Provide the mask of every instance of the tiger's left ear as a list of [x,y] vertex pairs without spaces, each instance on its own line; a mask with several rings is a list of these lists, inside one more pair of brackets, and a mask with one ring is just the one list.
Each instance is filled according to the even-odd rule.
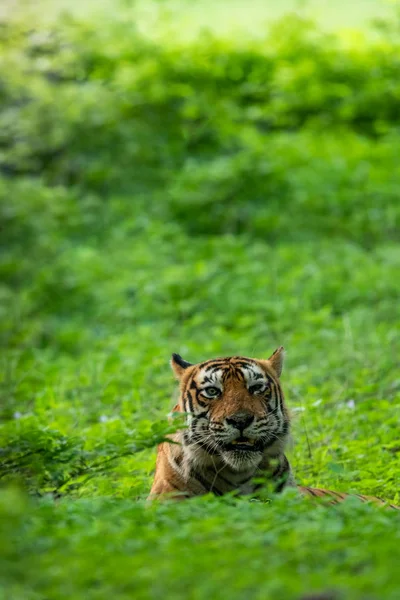
[[170,363],[173,371],[177,379],[181,379],[182,376],[184,372],[188,367],[192,366],[192,364],[184,360],[179,354],[173,353],[171,359]]
[[277,374],[279,378],[282,372],[282,371],[285,352],[284,347],[282,346],[275,350],[273,354],[269,357],[268,362],[270,364]]

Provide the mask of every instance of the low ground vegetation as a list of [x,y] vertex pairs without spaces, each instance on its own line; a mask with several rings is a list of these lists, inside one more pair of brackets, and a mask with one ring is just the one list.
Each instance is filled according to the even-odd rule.
[[175,386],[167,361],[174,350],[192,362],[215,356],[234,354],[267,357],[281,343],[288,350],[283,384],[293,416],[293,445],[289,454],[299,483],[376,495],[400,503],[398,280],[399,265],[400,176],[400,76],[398,22],[395,16],[362,46],[324,33],[306,19],[290,17],[271,27],[264,39],[251,42],[203,36],[184,43],[141,37],[121,9],[102,22],[60,17],[50,25],[8,21],[0,30],[0,137],[2,374],[0,411],[2,559],[3,598],[17,600],[74,598],[297,598],[321,590],[335,599],[394,600],[398,598],[399,514],[350,501],[337,508],[316,507],[288,493],[273,500],[267,490],[259,500],[203,498],[177,505],[147,506],[144,501],[150,486],[156,446],[180,421],[168,422]]

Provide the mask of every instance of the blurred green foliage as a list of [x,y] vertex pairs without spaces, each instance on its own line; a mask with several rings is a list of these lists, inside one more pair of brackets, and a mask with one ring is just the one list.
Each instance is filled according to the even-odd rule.
[[[307,592],[324,590],[336,599],[397,600],[400,582],[394,565],[400,554],[398,515],[349,501],[335,511],[311,506],[287,494],[268,505],[243,500],[206,498],[176,506],[144,507],[155,459],[154,446],[181,423],[165,419],[173,404],[174,382],[167,365],[171,351],[180,351],[190,362],[229,353],[265,357],[282,343],[289,353],[283,383],[293,415],[295,444],[289,453],[299,482],[346,491],[374,494],[399,502],[399,340],[400,102],[399,21],[396,15],[363,44],[324,33],[305,18],[286,17],[255,42],[204,35],[185,43],[178,39],[159,40],[141,35],[121,5],[107,20],[61,17],[50,25],[11,20],[0,27],[0,186],[1,252],[0,319],[1,325],[0,460],[3,585],[0,599],[117,598],[299,598]],[[42,499],[28,502],[20,488]]]
[[[387,533],[398,523],[389,511],[371,509],[356,501],[334,510],[317,509],[287,493],[268,507],[262,503],[205,497],[183,504],[184,509],[171,505],[145,507],[142,502],[118,501],[103,498],[95,502],[88,499],[59,503],[42,502],[38,507],[23,501],[20,496],[9,492],[1,498],[0,519],[5,518],[5,531],[9,537],[2,551],[2,568],[15,582],[7,597],[17,600],[86,598],[90,600],[112,596],[121,600],[157,598],[257,598],[382,598],[396,600],[398,593],[398,577],[395,573],[395,558],[398,554],[398,538]],[[311,594],[315,590],[325,590],[325,595]],[[361,530],[354,528],[354,520]]]

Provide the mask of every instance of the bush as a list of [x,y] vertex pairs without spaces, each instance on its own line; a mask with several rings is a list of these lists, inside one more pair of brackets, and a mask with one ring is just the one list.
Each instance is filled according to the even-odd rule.
[[38,17],[3,23],[0,32],[0,215],[2,222],[0,308],[1,333],[0,444],[2,593],[6,599],[194,597],[306,599],[318,591],[335,600],[396,599],[399,593],[394,565],[399,551],[397,514],[350,501],[334,510],[313,506],[288,493],[265,504],[244,499],[206,497],[178,505],[144,506],[154,465],[156,444],[181,423],[165,421],[176,394],[167,359],[176,350],[193,363],[214,356],[238,354],[265,357],[283,343],[289,354],[283,384],[293,416],[294,447],[288,451],[299,483],[376,495],[399,503],[398,368],[399,177],[399,48],[397,15],[363,44],[346,43],[302,18],[283,18],[259,41],[222,40],[208,34],[185,43],[170,36],[144,36],[123,7],[113,5],[112,13],[96,19],[60,17],[45,26]]

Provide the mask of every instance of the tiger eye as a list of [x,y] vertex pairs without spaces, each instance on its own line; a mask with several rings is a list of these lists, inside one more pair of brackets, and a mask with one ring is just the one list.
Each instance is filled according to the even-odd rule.
[[203,389],[202,392],[204,394],[207,396],[211,397],[215,397],[220,394],[220,390],[219,389],[215,387],[210,386],[208,387]]

